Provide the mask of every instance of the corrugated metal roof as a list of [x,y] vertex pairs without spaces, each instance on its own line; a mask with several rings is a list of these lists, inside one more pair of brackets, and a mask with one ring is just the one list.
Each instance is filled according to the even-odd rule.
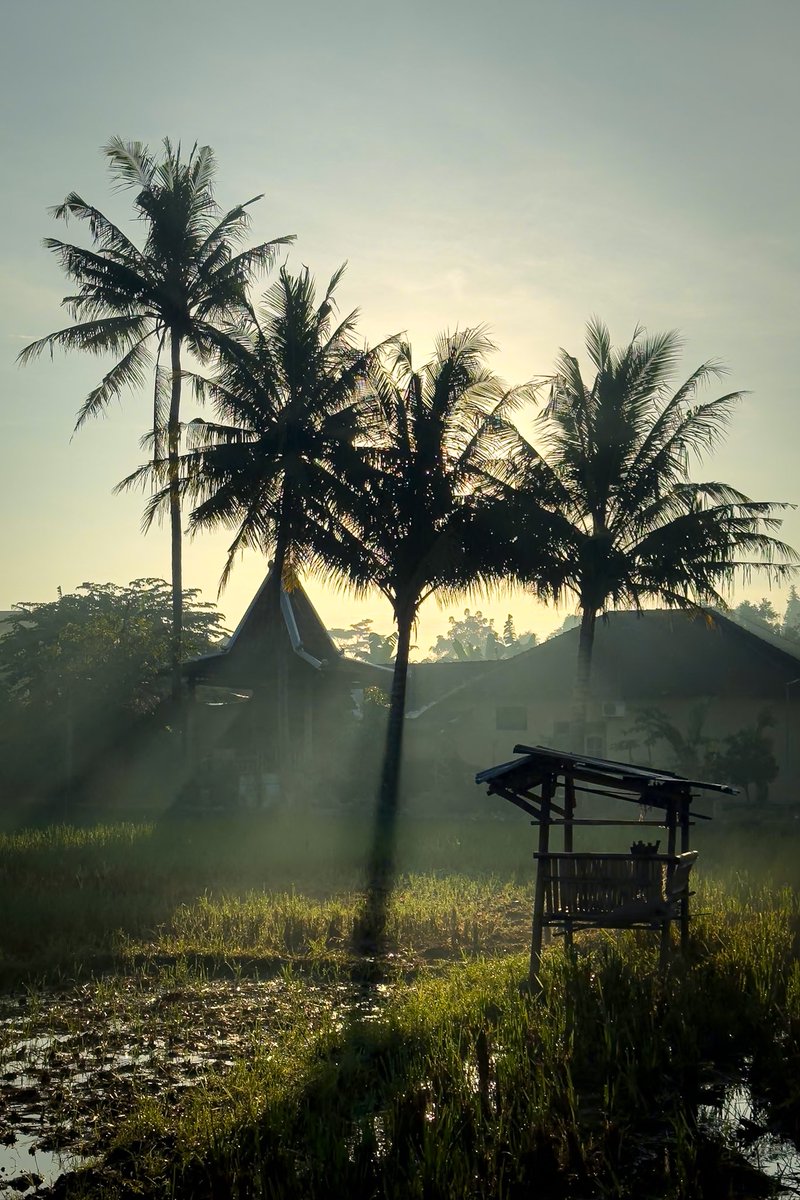
[[486,769],[475,775],[476,784],[487,784],[489,793],[499,790],[526,792],[532,785],[532,781],[569,774],[577,782],[589,783],[602,794],[607,789],[611,792],[628,792],[645,797],[647,805],[660,806],[659,796],[674,795],[677,790],[683,793],[700,790],[737,796],[739,789],[726,785],[690,779],[665,770],[563,751],[541,746],[516,745],[513,752],[524,756]]

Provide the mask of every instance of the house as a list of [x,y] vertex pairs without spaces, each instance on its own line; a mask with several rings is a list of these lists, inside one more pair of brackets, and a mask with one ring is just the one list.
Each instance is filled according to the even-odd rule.
[[[388,696],[393,670],[341,655],[301,585],[277,592],[270,572],[223,650],[186,665],[186,677],[195,698],[190,725],[194,759],[202,765],[191,786],[205,790],[211,801],[225,793],[227,801],[262,805],[279,796],[305,799],[321,806],[374,796],[382,749],[385,710],[371,702],[373,688]],[[640,761],[654,750],[636,720],[641,710],[652,710],[688,741],[692,724],[702,723],[702,736],[720,743],[727,736],[754,727],[764,713],[772,720],[768,732],[780,771],[769,792],[772,799],[791,801],[800,771],[800,651],[766,640],[720,614],[654,610],[612,613],[597,622],[584,749],[591,755]],[[574,689],[579,631],[574,628],[510,659],[491,662],[419,663],[409,667],[403,789],[421,810],[475,801],[474,774],[489,763],[505,761],[517,742],[574,749]],[[653,753],[668,766],[669,748],[662,742]]]
[[[371,701],[376,693],[388,698],[394,669],[348,658],[340,653],[302,586],[276,589],[273,573],[269,572],[224,648],[185,664],[184,673],[190,695],[187,746],[192,763],[186,793],[202,804],[267,806],[279,798],[303,799],[323,806],[361,797],[373,801],[383,744],[385,707]],[[407,709],[408,721],[423,720],[430,708],[456,695],[500,664],[479,662],[412,665],[408,682]]]
[[[666,609],[640,612],[613,612],[597,622],[587,716],[585,752],[594,756],[639,761],[652,753],[668,767],[671,748],[661,740],[656,751],[637,717],[645,710],[653,711],[687,743],[703,738],[722,746],[726,737],[755,727],[764,716],[771,722],[766,730],[779,771],[769,798],[792,803],[800,776],[800,649],[792,643],[766,640],[719,613],[691,613]],[[574,693],[579,633],[575,628],[500,664],[480,680],[441,700],[428,711],[428,734],[456,751],[463,762],[464,780],[490,763],[508,759],[514,743],[538,744],[570,750],[574,727]]]
[[349,734],[355,730],[360,698],[376,669],[341,655],[302,587],[278,588],[271,569],[224,648],[187,663],[183,670],[190,694],[187,744],[196,767],[189,778],[189,790],[212,803],[239,803],[262,806],[291,791],[291,783],[305,773],[335,730]]

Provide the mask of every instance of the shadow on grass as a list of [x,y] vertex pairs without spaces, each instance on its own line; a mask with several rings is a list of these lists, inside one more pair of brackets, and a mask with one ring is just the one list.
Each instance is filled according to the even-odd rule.
[[[114,1151],[105,1168],[89,1176],[91,1195],[113,1187],[155,1197],[171,1177],[173,1194],[207,1200],[217,1196],[393,1198],[529,1197],[532,1192],[556,1200],[585,1195],[758,1197],[778,1194],[776,1183],[751,1163],[727,1134],[703,1116],[703,1073],[740,1081],[745,1045],[752,1049],[753,996],[743,997],[735,980],[684,977],[672,981],[672,995],[602,953],[597,961],[569,962],[561,955],[550,956],[547,986],[538,1001],[518,995],[524,967],[475,966],[459,979],[430,982],[405,1004],[356,1002],[343,1025],[316,1038],[289,1042],[282,1060],[269,1063],[266,1076],[253,1071],[253,1089],[228,1081],[218,1096],[243,1111],[259,1096],[260,1115],[225,1121],[224,1109],[205,1108],[209,1140],[201,1154],[191,1134],[197,1120],[188,1107],[185,1126],[144,1131]],[[758,1014],[764,1041],[771,1042],[767,1009]],[[564,1018],[574,1025],[570,1046],[564,1044]]]

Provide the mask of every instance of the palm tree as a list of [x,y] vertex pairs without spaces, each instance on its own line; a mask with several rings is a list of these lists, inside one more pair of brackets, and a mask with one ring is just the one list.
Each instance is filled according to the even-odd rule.
[[[264,297],[260,311],[252,311],[227,344],[221,344],[217,352],[218,372],[213,378],[191,376],[197,397],[212,402],[216,421],[196,420],[189,424],[189,451],[182,457],[180,490],[194,505],[189,518],[190,531],[223,527],[234,531],[219,585],[223,591],[239,553],[251,548],[273,556],[276,597],[306,569],[317,569],[314,547],[317,526],[326,525],[366,472],[361,444],[369,434],[370,407],[364,388],[376,351],[356,347],[354,336],[358,313],[354,311],[335,324],[335,293],[345,266],[336,270],[318,304],[315,282],[307,267],[295,275],[284,268]],[[149,522],[170,497],[169,485],[153,495],[144,518]],[[141,481],[152,469],[146,465],[119,486]]]
[[220,327],[246,305],[246,289],[256,271],[273,263],[278,247],[294,239],[287,236],[237,252],[249,224],[248,208],[260,195],[223,213],[214,199],[215,158],[210,146],[193,147],[187,158],[166,138],[160,162],[141,142],[125,143],[114,137],[104,149],[116,187],[135,190],[134,213],[144,224],[146,235],[141,248],[101,212],[73,192],[52,213],[58,219],[75,218],[88,223],[92,246],[88,249],[50,238],[44,240],[78,290],[62,302],[75,323],[27,346],[19,356],[22,363],[56,348],[120,356],[79,408],[76,430],[89,418],[101,414],[126,387],[141,388],[154,365],[153,422],[154,459],[159,459],[164,420],[159,368],[163,352],[169,348],[169,406],[166,420],[172,578],[172,663],[174,695],[179,695],[182,615],[181,511],[178,473],[181,393],[184,350],[202,361],[229,344]]
[[317,542],[320,559],[359,594],[376,587],[391,604],[398,634],[372,854],[368,870],[367,906],[362,933],[368,944],[381,940],[392,874],[409,656],[412,632],[421,604],[434,593],[452,598],[475,586],[492,584],[504,555],[492,552],[492,529],[497,533],[495,548],[501,546],[500,531],[492,519],[492,501],[498,496],[504,461],[515,452],[520,438],[507,416],[522,393],[507,392],[484,362],[492,346],[483,329],[469,329],[437,339],[434,357],[419,369],[414,368],[410,345],[396,342],[390,355],[372,375],[380,420],[368,478],[351,502],[340,505],[341,522],[324,530]]
[[[288,590],[303,571],[318,569],[313,548],[318,527],[326,525],[365,474],[363,454],[356,444],[368,436],[368,411],[363,388],[376,352],[355,346],[356,311],[335,322],[335,292],[344,271],[343,266],[332,276],[320,303],[316,298],[315,282],[307,267],[295,275],[283,267],[258,311],[252,310],[230,341],[218,346],[218,372],[212,379],[192,375],[197,396],[212,403],[216,421],[196,420],[189,425],[189,448],[180,461],[180,492],[194,505],[188,521],[191,532],[222,527],[234,532],[219,586],[223,591],[239,553],[252,548],[274,558],[267,601],[278,615],[282,585]],[[288,684],[283,656],[276,653],[278,745],[285,747],[288,741]],[[171,498],[171,480],[151,497],[144,516],[147,524]],[[154,467],[147,464],[119,486],[125,487],[148,478]]]
[[576,703],[576,737],[582,750],[596,618],[610,603],[638,608],[651,601],[674,607],[691,608],[706,604],[726,606],[722,593],[739,573],[762,569],[772,580],[784,578],[799,558],[793,550],[772,536],[783,504],[753,501],[727,483],[690,481],[690,464],[720,443],[742,393],[733,391],[706,401],[697,399],[700,387],[723,373],[719,363],[704,362],[674,391],[674,377],[682,343],[675,331],[648,337],[638,328],[628,346],[612,350],[607,327],[595,318],[588,324],[586,349],[597,374],[589,386],[584,382],[577,359],[562,349],[549,385],[549,401],[536,426],[538,449],[526,441],[513,499],[519,531],[517,571],[521,579],[534,577],[542,590],[536,562],[525,545],[528,530],[540,537],[544,525],[561,552],[548,594],[557,601],[569,593],[576,595],[581,615]]

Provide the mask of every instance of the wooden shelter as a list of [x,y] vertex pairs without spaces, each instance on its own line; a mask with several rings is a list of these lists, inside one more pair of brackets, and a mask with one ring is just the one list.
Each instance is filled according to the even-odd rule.
[[[689,926],[689,873],[697,856],[690,848],[690,830],[696,820],[711,819],[691,810],[695,790],[736,795],[734,787],[691,780],[667,771],[546,748],[516,745],[513,753],[524,756],[477,773],[475,783],[487,785],[487,794],[501,796],[529,815],[538,829],[537,869],[533,908],[530,965],[531,983],[537,978],[544,928],[557,927],[571,945],[573,931],[586,928],[645,928],[660,931],[662,963],[667,958],[670,922],[679,921],[682,950],[687,945]],[[574,851],[575,827],[603,827],[664,828],[667,836],[666,853],[658,853],[659,843],[634,842],[628,853]],[[575,816],[579,804],[598,805],[603,798],[631,802],[641,809],[638,819]],[[562,830],[561,849],[551,844],[551,832]]]

